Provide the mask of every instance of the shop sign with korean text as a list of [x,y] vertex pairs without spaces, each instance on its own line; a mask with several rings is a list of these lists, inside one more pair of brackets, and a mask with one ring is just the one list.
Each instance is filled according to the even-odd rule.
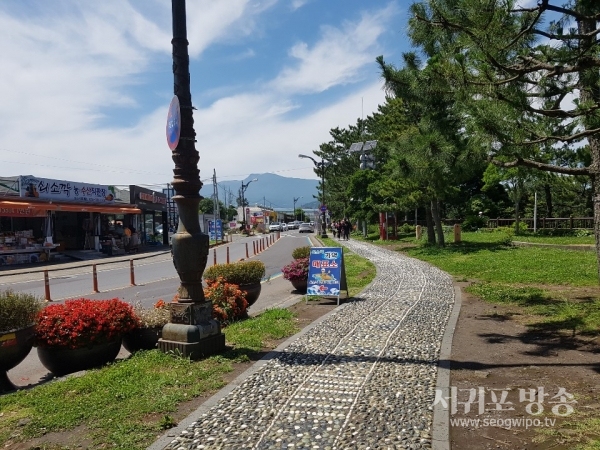
[[217,218],[216,223],[216,227],[215,225],[215,221],[211,220],[208,221],[209,237],[211,241],[219,241],[223,240],[222,227],[222,220]]
[[343,249],[335,247],[312,247],[310,252],[307,295],[334,296],[338,297],[338,304],[341,289],[347,291],[347,287],[343,256]]
[[41,178],[30,176],[19,176],[20,197],[36,198],[60,201],[67,201],[97,203],[114,203],[115,195],[110,186],[90,184],[60,180]]

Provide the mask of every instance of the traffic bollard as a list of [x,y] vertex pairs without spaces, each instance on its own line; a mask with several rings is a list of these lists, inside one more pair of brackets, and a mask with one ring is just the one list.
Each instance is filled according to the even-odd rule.
[[45,296],[45,301],[49,302],[53,301],[51,300],[50,291],[50,287],[48,271],[46,269],[44,272],[44,276]]
[[256,241],[253,241],[253,253],[255,256],[257,252],[256,245]]
[[98,293],[99,291],[98,286],[97,269],[96,264],[94,264],[92,265],[93,273],[93,291],[94,293]]
[[130,259],[130,280],[131,286],[135,286],[136,285],[135,282],[134,268],[134,264],[132,259]]
[[230,262],[230,251],[228,246],[226,249],[226,261],[228,265]]
[[215,266],[217,263],[217,258],[216,249],[213,249],[214,263]]
[[247,258],[249,258],[249,254],[248,243],[245,243],[246,257]]

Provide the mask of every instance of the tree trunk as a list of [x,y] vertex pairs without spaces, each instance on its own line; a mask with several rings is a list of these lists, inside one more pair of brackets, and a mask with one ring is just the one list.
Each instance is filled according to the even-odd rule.
[[427,207],[425,207],[425,212],[427,229],[428,243],[432,245],[436,244],[436,240],[434,226],[433,218],[432,216],[431,209]]
[[[594,216],[594,230],[596,246],[597,259],[600,262],[600,138],[598,134],[588,137],[588,141],[591,155],[591,162],[589,168],[593,194]],[[598,89],[600,78],[597,68],[592,67],[579,73],[579,83],[581,103],[592,102],[596,104],[600,103],[600,92]],[[594,32],[596,29],[596,21],[593,19],[578,19],[578,30],[580,35],[584,36],[580,41],[580,46],[585,49],[593,49],[597,43],[595,42],[597,38]],[[587,130],[596,128],[600,125],[598,120],[593,113],[584,118],[584,124]],[[580,0],[576,4],[582,8],[581,14],[587,14],[594,11],[595,9],[591,2],[584,2]],[[600,264],[598,264],[597,269],[600,281]]]
[[545,217],[553,217],[553,212],[552,197],[551,188],[549,183],[545,183],[544,186],[545,198],[547,210]]
[[445,241],[444,237],[443,228],[439,212],[439,199],[431,199],[431,213],[435,224],[435,228],[437,232],[438,244],[439,247],[445,247]]

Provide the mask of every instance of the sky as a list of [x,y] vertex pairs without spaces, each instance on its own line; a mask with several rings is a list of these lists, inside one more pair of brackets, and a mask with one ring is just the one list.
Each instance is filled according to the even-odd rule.
[[[187,30],[189,43],[191,88],[201,179],[206,183],[216,170],[217,180],[241,180],[252,174],[271,173],[294,178],[317,179],[311,160],[297,158],[300,153],[311,155],[320,145],[330,140],[329,130],[356,124],[357,119],[371,115],[385,100],[382,80],[374,58],[382,54],[387,62],[399,64],[402,53],[411,50],[406,31],[408,0],[187,0]],[[33,175],[38,177],[106,185],[164,186],[173,180],[173,163],[165,135],[168,106],[173,96],[171,0],[3,0],[0,4],[0,40],[3,44],[0,74],[0,176]]]

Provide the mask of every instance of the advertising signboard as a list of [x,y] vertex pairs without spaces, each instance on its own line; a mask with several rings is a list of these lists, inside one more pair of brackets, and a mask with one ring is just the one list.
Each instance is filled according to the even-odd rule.
[[114,203],[115,194],[110,186],[83,183],[42,178],[30,176],[19,176],[20,197],[27,197],[60,201],[67,201],[97,203]]
[[307,295],[330,296],[336,296],[339,304],[340,291],[344,289],[347,293],[347,287],[344,264],[343,263],[343,249],[334,247],[312,247],[310,252]]
[[209,239],[212,241],[222,241],[223,239],[222,220],[217,218],[216,223],[216,227],[215,225],[215,221],[213,220],[209,220],[208,223]]

